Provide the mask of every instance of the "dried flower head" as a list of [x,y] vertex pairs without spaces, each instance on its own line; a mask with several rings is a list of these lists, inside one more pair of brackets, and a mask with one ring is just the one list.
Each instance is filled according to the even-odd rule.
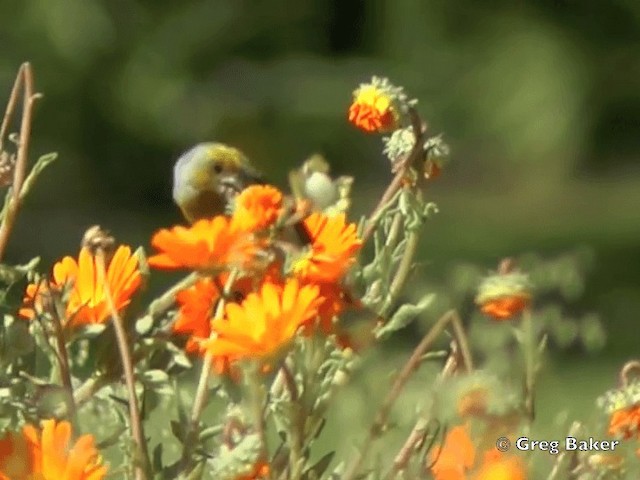
[[531,284],[527,275],[516,271],[506,273],[500,273],[489,276],[484,279],[480,286],[475,300],[476,304],[480,306],[481,311],[497,320],[506,320],[518,314],[530,303],[531,297]]
[[107,468],[102,463],[92,435],[82,435],[75,443],[71,443],[72,430],[70,422],[64,421],[58,422],[53,420],[43,420],[41,431],[30,425],[25,426],[20,434],[10,432],[0,439],[0,479],[23,480],[101,480],[106,476]]
[[64,291],[67,295],[65,314],[66,318],[62,320],[65,327],[69,328],[81,325],[102,323],[111,315],[105,287],[107,286],[116,309],[119,311],[129,304],[132,296],[139,287],[141,282],[138,260],[132,253],[130,247],[122,245],[115,252],[111,260],[106,267],[106,286],[100,275],[99,259],[90,253],[89,249],[82,247],[77,262],[74,258],[67,256],[55,264],[51,281],[28,285],[24,299],[25,307],[20,310],[20,315],[29,319],[46,312],[56,294],[60,299]]
[[459,376],[451,380],[455,397],[456,413],[461,417],[472,417],[503,416],[511,413],[518,408],[520,402],[516,395],[511,392],[499,378],[487,372],[479,370],[467,375]]
[[16,161],[16,157],[15,154],[11,154],[3,150],[0,150],[0,185],[2,187],[11,185],[13,182],[13,178]]

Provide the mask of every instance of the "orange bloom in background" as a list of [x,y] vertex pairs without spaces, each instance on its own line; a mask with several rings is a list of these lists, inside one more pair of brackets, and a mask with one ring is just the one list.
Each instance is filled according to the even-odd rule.
[[296,279],[288,279],[284,285],[265,282],[257,293],[251,293],[239,304],[233,303],[226,305],[224,317],[212,320],[212,328],[217,336],[202,343],[203,348],[215,357],[224,356],[234,360],[242,358],[259,358],[270,357],[289,344],[301,326],[315,318],[321,301],[318,287],[309,285],[301,286]]
[[499,298],[487,302],[481,305],[481,311],[497,320],[506,320],[518,314],[526,308],[530,302],[530,296],[526,295],[513,295],[515,296]]
[[525,470],[519,458],[502,453],[494,447],[484,453],[482,461],[478,462],[479,456],[469,434],[469,428],[467,424],[453,427],[448,433],[442,446],[436,446],[430,454],[431,470],[435,480],[526,480]]
[[[69,288],[68,301],[66,308],[66,326],[70,327],[89,324],[101,323],[108,319],[111,312],[108,304],[104,285],[99,274],[98,261],[87,248],[82,248],[79,254],[78,261],[68,255],[54,265],[52,279],[49,283],[33,284],[28,285],[24,299],[27,306],[19,310],[20,315],[31,320],[43,310],[45,302],[51,295],[49,288],[61,292],[65,287]],[[141,282],[138,260],[132,253],[129,246],[119,246],[106,268],[106,281],[116,309],[121,310],[129,304],[132,296],[139,287]]]
[[449,431],[442,446],[438,446],[434,448],[430,455],[432,464],[431,470],[434,476],[435,480],[465,480],[475,460],[475,449],[471,439],[466,425],[461,425],[453,428]]
[[476,296],[475,301],[483,313],[497,320],[507,320],[520,313],[531,303],[531,285],[527,275],[516,271],[499,271],[499,272],[484,278],[480,285]]
[[340,280],[351,266],[355,263],[355,257],[362,246],[362,242],[357,236],[356,225],[352,223],[347,223],[345,213],[329,217],[321,213],[315,212],[303,220],[312,240],[310,251],[295,262],[293,268],[294,273],[303,280],[318,283],[334,283]]
[[21,433],[9,433],[0,439],[0,480],[100,480],[104,478],[108,469],[102,463],[92,435],[82,435],[75,443],[71,444],[71,424],[66,421],[58,422],[52,419],[43,421],[41,431],[30,425],[24,426]]
[[269,475],[270,470],[269,466],[266,462],[262,461],[256,464],[253,470],[250,474],[246,475],[241,475],[234,480],[257,480],[265,478]]
[[348,120],[357,127],[367,132],[382,132],[394,130],[398,124],[398,115],[393,104],[393,100],[389,94],[371,83],[360,87],[354,94],[354,99],[348,111]]
[[640,405],[632,405],[632,406],[617,410],[612,413],[609,424],[608,433],[609,435],[627,440],[634,438],[640,438]]
[[246,232],[235,227],[230,219],[224,216],[217,216],[211,219],[201,219],[189,227],[176,226],[171,229],[162,229],[153,236],[151,243],[160,253],[150,257],[148,261],[149,265],[158,268],[173,269],[184,268],[198,270],[211,270],[222,269],[229,265],[245,265],[254,257],[258,250],[258,246]]
[[485,453],[484,460],[473,477],[474,480],[526,480],[526,473],[523,465],[519,458],[512,455],[506,455],[495,449]]
[[274,224],[281,214],[282,210],[283,194],[276,188],[269,185],[253,185],[243,190],[235,199],[235,207],[233,215],[233,224],[242,230],[251,231],[263,230]]

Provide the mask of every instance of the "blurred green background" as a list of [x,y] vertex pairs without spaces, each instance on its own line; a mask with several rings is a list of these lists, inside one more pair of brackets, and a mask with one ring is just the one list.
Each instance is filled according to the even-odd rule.
[[[42,254],[44,270],[59,256],[76,252],[83,230],[96,222],[110,229],[122,242],[147,246],[153,230],[181,221],[170,195],[172,165],[176,157],[195,142],[215,139],[239,145],[274,182],[284,187],[287,172],[316,150],[326,155],[337,173],[356,176],[354,216],[370,209],[391,175],[378,138],[361,133],[345,121],[352,90],[373,74],[385,75],[420,100],[419,108],[434,133],[443,132],[452,149],[452,161],[428,192],[441,210],[428,224],[421,254],[430,283],[449,278],[458,262],[474,263],[484,269],[494,268],[500,258],[532,251],[551,257],[580,246],[591,250],[594,259],[581,300],[569,306],[570,314],[599,313],[609,334],[607,346],[594,357],[577,348],[570,349],[546,374],[541,402],[551,404],[559,395],[590,408],[595,394],[612,385],[620,362],[638,353],[637,321],[640,314],[640,166],[640,3],[633,0],[526,0],[489,2],[416,0],[346,1],[342,0],[254,1],[11,0],[0,3],[1,33],[0,92],[7,97],[18,65],[26,59],[33,63],[37,89],[46,95],[38,105],[34,127],[32,157],[55,150],[61,157],[41,179],[22,210],[6,259],[17,263]],[[151,291],[169,284],[171,277],[156,274]]]

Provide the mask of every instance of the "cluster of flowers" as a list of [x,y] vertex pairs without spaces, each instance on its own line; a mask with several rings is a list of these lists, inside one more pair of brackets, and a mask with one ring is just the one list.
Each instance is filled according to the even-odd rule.
[[[161,269],[186,269],[200,272],[196,283],[176,295],[180,309],[173,327],[174,333],[188,335],[187,350],[204,355],[220,373],[229,373],[237,362],[252,358],[268,370],[285,351],[298,333],[336,333],[333,320],[347,305],[341,283],[361,247],[355,224],[348,223],[344,214],[329,216],[316,212],[302,220],[311,243],[286,263],[275,246],[278,240],[281,220],[286,214],[283,194],[273,186],[250,186],[237,197],[233,215],[201,220],[188,227],[178,226],[156,232],[151,243],[159,252],[147,260],[150,266]],[[56,299],[64,304],[62,327],[67,331],[87,325],[105,323],[112,314],[111,304],[118,312],[126,307],[142,281],[139,260],[130,247],[123,245],[117,248],[104,265],[102,256],[83,246],[77,259],[68,256],[56,263],[50,280],[31,284],[27,288],[20,316],[32,319],[50,312]],[[0,478],[23,479],[39,473],[46,479],[91,480],[103,478],[107,468],[101,466],[91,436],[82,436],[73,447],[69,448],[71,428],[68,422],[43,421],[41,433],[32,426],[25,427],[21,434],[9,433],[0,440]]]
[[[278,225],[285,214],[282,193],[273,186],[249,186],[236,199],[232,217],[219,216],[199,221],[189,228],[178,226],[170,230],[161,230],[152,238],[152,245],[161,252],[148,260],[152,267],[167,269],[187,268],[206,273],[191,287],[179,293],[177,299],[180,309],[173,332],[189,335],[187,350],[202,353],[211,358],[220,373],[239,360],[250,358],[259,359],[267,369],[272,359],[288,346],[298,332],[310,333],[319,330],[326,334],[336,333],[334,319],[348,305],[340,282],[354,262],[362,244],[356,233],[356,225],[347,222],[344,214],[329,216],[316,211],[302,220],[306,232],[310,238],[310,245],[285,262],[278,247],[272,248],[278,243],[281,229]],[[225,300],[224,309],[215,307],[225,290],[241,302]]]

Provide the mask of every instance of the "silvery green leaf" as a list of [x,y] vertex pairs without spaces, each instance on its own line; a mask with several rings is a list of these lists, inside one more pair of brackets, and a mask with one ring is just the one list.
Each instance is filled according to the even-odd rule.
[[136,321],[135,326],[136,332],[140,335],[145,335],[150,331],[153,326],[153,317],[150,315],[146,315]]
[[159,384],[168,382],[169,378],[168,374],[162,370],[154,369],[152,370],[148,370],[142,373],[141,377],[141,381],[142,381],[150,385]]
[[392,333],[405,327],[418,316],[424,312],[432,303],[435,298],[435,294],[429,293],[422,298],[417,304],[407,304],[400,306],[388,322],[376,332],[376,338],[381,339],[388,337]]
[[135,250],[134,255],[138,260],[138,267],[140,272],[143,276],[148,277],[150,272],[145,251],[143,247],[139,247]]
[[102,323],[100,324],[92,324],[84,325],[79,329],[77,331],[74,335],[75,338],[82,338],[91,339],[96,337],[103,333],[107,327],[108,324]]

